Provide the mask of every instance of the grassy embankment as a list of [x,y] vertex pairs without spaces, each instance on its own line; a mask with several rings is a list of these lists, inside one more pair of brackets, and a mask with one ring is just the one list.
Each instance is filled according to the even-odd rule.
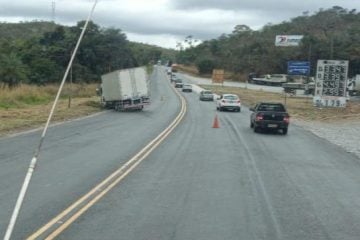
[[[4,88],[0,88],[0,136],[15,131],[37,127],[41,126],[45,123],[50,111],[58,89],[58,85],[38,86],[22,85],[14,89]],[[52,121],[62,121],[72,119],[93,113],[101,110],[98,97],[96,95],[96,84],[83,85],[77,84],[72,84],[72,99],[70,109],[68,105],[68,97],[70,93],[70,89],[68,85],[64,88],[62,96],[59,101]]]
[[[23,84],[16,88],[12,89],[0,86],[0,136],[13,132],[42,126],[46,121],[58,90],[59,85],[36,86]],[[96,90],[97,84],[72,84],[71,91],[69,85],[66,85],[63,90],[62,95],[59,101],[53,118],[53,122],[68,120],[87,115],[100,111],[101,109],[99,98],[96,94]],[[153,71],[153,65],[148,65],[146,68],[148,74],[151,75]],[[72,97],[71,104],[69,109],[69,97],[70,93]]]

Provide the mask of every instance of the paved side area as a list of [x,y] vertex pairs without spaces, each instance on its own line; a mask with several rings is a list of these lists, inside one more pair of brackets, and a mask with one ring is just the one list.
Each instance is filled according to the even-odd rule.
[[310,131],[316,135],[329,141],[343,148],[347,151],[356,155],[360,158],[360,121],[354,122],[346,122],[338,123],[340,122],[332,123],[308,122],[295,120],[294,123],[301,126],[306,129]]

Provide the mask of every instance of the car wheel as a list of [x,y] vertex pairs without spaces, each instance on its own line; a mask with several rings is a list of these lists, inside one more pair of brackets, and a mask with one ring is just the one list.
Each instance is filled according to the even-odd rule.
[[284,135],[286,135],[288,131],[288,128],[286,128],[282,129],[283,136]]

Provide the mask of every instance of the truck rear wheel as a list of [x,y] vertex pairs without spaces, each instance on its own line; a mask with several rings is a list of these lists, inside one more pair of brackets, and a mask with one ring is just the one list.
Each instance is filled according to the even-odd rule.
[[286,135],[288,131],[288,128],[286,128],[282,129],[283,136],[284,135]]

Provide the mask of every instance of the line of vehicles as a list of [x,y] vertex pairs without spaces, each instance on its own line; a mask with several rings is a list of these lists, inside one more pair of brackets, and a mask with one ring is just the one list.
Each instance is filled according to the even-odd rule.
[[[285,106],[281,103],[273,102],[260,102],[253,107],[248,109],[252,112],[250,118],[250,128],[252,128],[254,132],[259,132],[263,130],[271,130],[278,131],[280,130],[282,134],[286,135],[288,133],[288,129],[290,121],[290,117],[287,111]],[[216,109],[219,111],[230,111],[241,112],[241,101],[238,95],[232,94],[223,94],[218,96],[208,90],[202,90],[199,94],[199,101],[216,101]],[[173,83],[176,88],[182,88],[182,92],[192,92],[192,85],[183,83],[181,79],[177,78],[175,74],[169,74],[171,83]]]
[[[98,93],[101,97],[101,101],[104,107],[115,109],[116,111],[133,110],[142,110],[146,105],[150,104],[150,96],[149,79],[144,68],[138,67],[140,68],[125,69],[112,72],[102,75],[101,87],[97,89]],[[280,103],[262,102],[264,103],[259,103],[253,108],[249,108],[252,113],[250,119],[250,127],[254,129],[254,133],[264,129],[281,130],[283,134],[287,134],[289,123],[289,116],[284,105]],[[216,101],[216,109],[219,111],[230,111],[241,112],[241,101],[238,95],[232,94],[223,94],[218,96],[207,90],[202,90],[199,94],[199,101]],[[172,72],[168,72],[170,82],[174,84],[175,88],[181,88],[183,92],[192,92],[193,90],[191,84],[185,83]]]

